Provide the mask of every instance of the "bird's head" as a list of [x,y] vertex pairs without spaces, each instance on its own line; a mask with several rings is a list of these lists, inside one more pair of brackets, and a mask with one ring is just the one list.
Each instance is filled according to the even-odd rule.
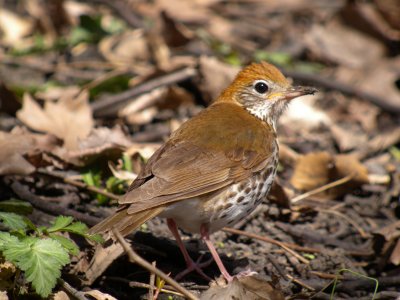
[[244,107],[252,114],[274,127],[279,117],[289,102],[293,99],[301,96],[315,93],[316,89],[308,87],[296,86],[292,86],[281,72],[274,66],[265,62],[251,64],[240,71],[232,83],[221,95],[218,101],[233,101]]

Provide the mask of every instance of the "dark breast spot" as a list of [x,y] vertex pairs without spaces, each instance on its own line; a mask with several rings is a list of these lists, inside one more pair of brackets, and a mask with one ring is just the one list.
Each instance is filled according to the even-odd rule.
[[241,203],[245,198],[244,196],[240,196],[237,200],[237,203]]
[[225,203],[224,210],[228,209],[234,205],[231,203],[227,203],[226,205]]

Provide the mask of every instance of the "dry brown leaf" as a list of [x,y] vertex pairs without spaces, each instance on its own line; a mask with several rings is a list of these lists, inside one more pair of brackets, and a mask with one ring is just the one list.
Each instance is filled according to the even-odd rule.
[[117,126],[111,129],[106,127],[97,128],[93,129],[85,139],[79,140],[76,149],[69,150],[64,147],[60,147],[53,151],[53,153],[62,159],[70,163],[80,166],[86,165],[100,158],[106,161],[109,159],[115,159],[120,157],[125,149],[132,144],[122,131],[120,127]]
[[169,16],[175,20],[180,22],[193,24],[194,23],[198,23],[203,24],[210,20],[209,19],[211,13],[206,6],[201,3],[197,1],[191,1],[169,0],[156,0],[156,7],[161,11],[165,11]]
[[99,291],[100,290],[90,290],[92,291],[88,291],[84,292],[85,295],[89,295],[90,297],[95,299],[98,300],[117,300],[117,299],[110,295]]
[[[8,300],[9,298],[7,294],[7,291],[3,291],[0,291],[0,300]],[[12,284],[11,286],[2,288],[2,290],[4,289],[5,290],[11,289],[12,288]]]
[[400,265],[400,239],[398,240],[397,240],[396,244],[390,256],[389,261],[393,264],[397,266]]
[[378,249],[378,254],[380,254],[385,263],[388,259],[388,261],[396,265],[400,265],[400,221],[395,221],[386,226],[385,226],[374,232],[375,236],[374,243],[375,241],[375,249]]
[[275,287],[269,282],[257,275],[250,276],[247,276],[236,278],[227,285],[224,280],[217,280],[216,282],[212,282],[211,287],[201,295],[200,300],[230,300],[234,299],[243,300],[283,300],[284,297],[281,291]]
[[357,148],[361,145],[365,145],[367,142],[367,138],[368,138],[366,134],[362,132],[357,132],[357,134],[356,135],[354,130],[347,130],[340,125],[332,124],[331,123],[330,129],[335,141],[339,147],[339,149],[343,152],[351,150]]
[[80,90],[79,86],[70,85],[72,86],[64,87],[60,87],[56,86],[54,87],[50,87],[44,91],[39,91],[34,94],[35,98],[50,101],[55,101],[63,97],[64,98],[74,98],[80,91]]
[[199,69],[201,74],[202,80],[200,87],[202,91],[205,95],[207,101],[210,102],[217,98],[223,89],[225,89],[234,78],[238,72],[239,68],[224,63],[220,61],[213,57],[201,56],[199,62]]
[[58,291],[60,292],[57,292],[53,295],[51,299],[54,300],[68,300],[72,299],[68,296],[68,294],[63,291]]
[[33,20],[27,17],[26,16],[22,17],[4,8],[0,8],[0,32],[3,33],[2,42],[8,45],[17,46],[22,42],[24,37],[32,33],[34,27]]
[[36,148],[36,144],[35,140],[32,135],[24,134],[19,134],[4,132],[0,132],[0,175],[13,174],[19,174],[24,175],[32,173],[36,168],[28,162],[23,156],[23,155]]
[[303,38],[308,49],[312,54],[320,59],[352,68],[359,68],[367,65],[371,65],[371,62],[380,59],[384,54],[384,48],[381,43],[353,29],[344,26],[335,20],[327,24],[321,25],[317,24],[313,25],[310,31]]
[[25,124],[31,128],[40,131],[50,133],[64,141],[64,147],[69,150],[74,150],[78,148],[79,141],[87,137],[92,129],[94,124],[91,109],[88,103],[88,94],[86,91],[79,94],[73,99],[69,97],[62,97],[57,103],[49,102],[45,103],[43,108],[28,94],[24,94],[23,105],[22,109],[17,112],[17,117]]
[[108,164],[109,168],[111,171],[114,177],[115,177],[122,180],[129,181],[129,185],[135,178],[136,180],[137,174],[135,173],[119,169],[117,167],[113,162],[109,161]]
[[119,257],[124,253],[124,250],[120,243],[112,243],[109,247],[103,248],[103,246],[99,245],[96,246],[94,255],[87,270],[85,270],[85,274],[86,278],[85,283],[91,285],[98,277],[102,275],[105,270]]
[[367,66],[359,70],[354,70],[350,68],[346,67],[339,68],[337,74],[338,80],[345,82],[357,88],[362,91],[370,94],[380,99],[385,103],[393,107],[400,109],[400,92],[396,84],[400,77],[400,57],[396,57],[391,59],[381,60],[372,64],[369,62]]
[[365,183],[368,183],[368,170],[359,162],[357,158],[351,155],[340,155],[334,156],[326,152],[313,152],[300,157],[298,159],[290,182],[296,189],[304,191],[309,191],[323,186],[334,181],[341,179],[347,176],[352,176],[351,180],[343,184],[327,190],[316,195],[321,198],[332,199],[341,196]]
[[149,46],[145,35],[144,30],[138,29],[136,30],[126,31],[120,34],[112,35],[102,39],[99,44],[99,51],[108,61],[118,66],[125,66],[128,64],[134,64],[136,68],[142,66],[144,72],[150,58]]

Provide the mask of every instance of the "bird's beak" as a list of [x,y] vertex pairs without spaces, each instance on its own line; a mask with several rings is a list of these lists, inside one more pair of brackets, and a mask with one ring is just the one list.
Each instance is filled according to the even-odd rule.
[[295,87],[291,87],[287,89],[284,93],[283,98],[286,100],[291,100],[298,97],[306,95],[312,95],[316,93],[317,91],[317,89],[310,87],[297,86]]

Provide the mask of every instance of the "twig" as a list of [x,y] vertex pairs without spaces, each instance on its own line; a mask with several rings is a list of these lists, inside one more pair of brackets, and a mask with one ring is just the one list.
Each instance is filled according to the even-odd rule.
[[315,291],[315,289],[309,285],[300,280],[295,278],[289,274],[287,274],[287,277],[295,283],[311,291]]
[[110,116],[116,113],[121,106],[126,102],[142,94],[153,90],[160,87],[165,86],[188,79],[195,76],[197,73],[196,69],[190,67],[181,69],[162,76],[160,76],[138,85],[124,92],[112,96],[108,96],[99,99],[91,104],[92,109],[95,116]]
[[[245,236],[256,239],[276,245],[282,248],[286,251],[294,256],[304,263],[309,265],[309,261],[305,258],[300,255],[293,250],[291,249],[298,248],[302,248],[303,252],[320,252],[320,250],[318,249],[310,248],[306,248],[292,244],[282,242],[271,239],[270,238],[261,236],[232,228],[228,228],[226,227],[222,229],[223,231],[231,233]],[[308,250],[306,251],[303,250],[306,249]],[[298,250],[300,249],[295,249]]]
[[317,194],[334,187],[338,186],[347,182],[351,180],[354,176],[354,174],[350,174],[350,175],[344,177],[340,179],[327,184],[307,192],[295,197],[290,201],[292,204],[307,198],[313,195]]
[[335,274],[331,274],[317,271],[310,271],[309,273],[317,276],[324,279],[329,279],[333,280],[333,279],[337,278],[341,280],[347,279],[348,281],[348,278],[343,277],[345,276]]
[[382,132],[380,132],[377,136],[370,140],[365,144],[363,144],[361,148],[351,153],[361,160],[369,156],[374,153],[385,150],[391,146],[399,143],[400,139],[400,128],[396,127],[396,128]]
[[134,251],[124,239],[120,232],[113,227],[112,231],[115,236],[124,249],[132,263],[136,263],[151,272],[155,274],[164,280],[172,286],[179,292],[189,299],[194,300],[200,299],[186,289],[173,279],[163,272],[153,266],[148,262],[142,258],[137,254]]
[[330,78],[326,78],[318,74],[311,74],[293,71],[284,70],[286,71],[282,72],[287,76],[291,77],[294,79],[306,82],[306,83],[322,87],[333,90],[336,90],[348,95],[358,97],[369,101],[387,112],[399,114],[400,112],[400,106],[394,105],[385,101],[385,99],[363,91],[354,87],[353,85],[345,84],[346,83],[336,81]]
[[62,279],[60,277],[58,280],[58,283],[65,292],[73,298],[77,300],[90,300],[85,296],[84,292],[79,291],[74,288],[68,283]]
[[32,204],[34,207],[39,209],[47,213],[54,215],[64,215],[71,216],[78,220],[82,221],[88,225],[92,226],[98,223],[101,219],[93,216],[87,215],[89,214],[79,212],[73,209],[69,209],[60,205],[55,204],[54,202],[50,202],[45,200],[41,197],[34,194],[29,191],[29,188],[16,181],[14,181],[11,185],[12,190],[17,194],[20,198],[25,200]]
[[39,169],[35,171],[37,172],[36,173],[53,177],[60,179],[66,183],[70,184],[79,188],[89,190],[89,191],[103,195],[109,198],[114,200],[118,200],[120,198],[116,195],[108,192],[94,186],[91,186],[84,183],[69,178],[63,175],[56,172],[50,171],[43,169]]
[[[127,280],[129,279],[121,278],[117,277],[107,276],[106,279],[126,283],[131,287],[136,287],[140,288],[149,289],[149,291],[152,287],[151,285],[144,283],[133,281]],[[171,289],[165,288],[166,286],[160,290],[161,292],[169,294],[172,294],[183,297],[184,295]]]
[[[154,298],[154,293],[155,277],[156,277],[154,273],[150,273],[149,286],[149,300],[153,300]],[[156,261],[153,261],[152,264],[152,265],[155,269],[156,265]]]
[[365,232],[363,228],[357,224],[354,220],[347,216],[342,213],[335,210],[329,209],[315,209],[318,211],[324,213],[337,215],[345,220],[355,228],[359,233],[362,238],[370,238],[371,236],[371,235]]
[[128,4],[127,1],[116,0],[112,1],[106,0],[78,0],[81,2],[93,3],[97,3],[102,4],[107,6],[115,12],[120,17],[130,26],[135,28],[139,28],[143,26],[143,22],[135,13]]

